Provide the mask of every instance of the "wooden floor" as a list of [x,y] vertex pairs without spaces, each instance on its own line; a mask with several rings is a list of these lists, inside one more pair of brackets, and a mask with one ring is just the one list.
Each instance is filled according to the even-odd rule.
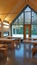
[[13,50],[8,50],[8,54],[7,57],[4,57],[1,53],[0,56],[0,65],[37,65],[37,54],[34,54],[36,55],[32,57],[32,49],[33,45],[28,44],[20,43],[20,45],[19,45]]

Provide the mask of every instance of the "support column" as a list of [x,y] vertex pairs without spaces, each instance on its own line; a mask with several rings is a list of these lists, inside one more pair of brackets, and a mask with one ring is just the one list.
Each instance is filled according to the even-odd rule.
[[3,24],[2,22],[2,26],[1,30],[2,28],[1,33],[1,37],[3,37]]

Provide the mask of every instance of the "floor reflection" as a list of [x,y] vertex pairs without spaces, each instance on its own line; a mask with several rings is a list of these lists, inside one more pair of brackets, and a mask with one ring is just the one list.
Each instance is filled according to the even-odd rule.
[[32,48],[33,46],[29,44],[21,44],[21,47],[18,49],[19,48],[15,49],[15,57],[23,57],[27,58],[32,57]]
[[22,44],[19,49],[15,49],[15,57],[23,57],[24,55],[24,45]]
[[37,65],[37,59],[36,55],[37,57],[37,53],[33,59],[32,54],[32,47],[34,46],[29,44],[27,45],[23,43],[21,43],[21,44],[17,46],[18,47],[13,50],[9,50],[8,52],[8,56],[6,57],[1,54],[0,55],[0,65]]

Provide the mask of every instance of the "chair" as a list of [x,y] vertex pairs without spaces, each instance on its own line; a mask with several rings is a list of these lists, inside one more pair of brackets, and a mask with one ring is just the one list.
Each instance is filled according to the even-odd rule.
[[7,57],[8,51],[8,46],[6,44],[2,44],[2,46],[0,48],[0,53],[1,53],[6,57]]
[[37,53],[37,48],[32,48],[32,56],[36,55],[34,54]]

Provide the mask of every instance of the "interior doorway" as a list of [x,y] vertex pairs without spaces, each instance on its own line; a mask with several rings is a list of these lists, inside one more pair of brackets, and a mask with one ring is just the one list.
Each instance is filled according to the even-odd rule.
[[29,39],[31,36],[31,24],[25,24],[24,27],[24,39]]

